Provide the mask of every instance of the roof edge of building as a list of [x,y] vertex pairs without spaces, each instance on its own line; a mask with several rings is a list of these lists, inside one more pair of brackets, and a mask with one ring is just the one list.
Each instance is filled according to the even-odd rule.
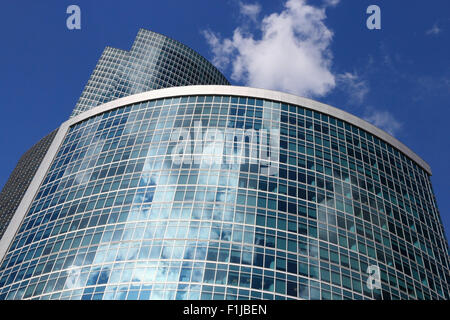
[[101,113],[120,107],[136,103],[143,101],[170,97],[192,95],[219,95],[242,96],[249,96],[257,98],[276,101],[301,106],[307,109],[320,112],[334,117],[340,120],[347,122],[372,134],[403,153],[423,169],[431,176],[432,174],[431,167],[425,161],[409,148],[397,139],[385,131],[358,117],[350,113],[332,106],[310,99],[283,92],[265,89],[241,86],[223,85],[193,85],[187,86],[173,87],[153,90],[128,96],[111,101],[88,110],[66,121],[69,126]]

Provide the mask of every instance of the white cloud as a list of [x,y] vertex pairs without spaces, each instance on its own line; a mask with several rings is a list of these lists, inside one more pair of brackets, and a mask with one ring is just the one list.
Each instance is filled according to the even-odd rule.
[[[206,30],[204,34],[214,54],[213,62],[221,69],[231,64],[232,70],[231,78],[236,81],[241,81],[248,86],[284,91],[307,97],[322,96],[326,94],[336,86],[335,77],[331,71],[332,55],[329,47],[334,33],[323,24],[326,17],[324,8],[315,7],[307,4],[305,0],[288,0],[282,13],[273,13],[263,18],[258,28],[262,35],[260,39],[256,39],[252,33],[244,32],[242,28],[236,28],[232,38],[221,39],[215,34]],[[337,3],[335,0],[330,3]]]
[[245,16],[249,17],[251,20],[256,21],[257,17],[261,10],[261,6],[257,3],[251,4],[246,4],[242,2],[239,2],[240,9],[240,13]]
[[375,126],[385,131],[393,136],[401,130],[402,126],[401,122],[397,121],[391,113],[385,110],[376,110],[368,108],[366,114],[363,119],[371,123]]
[[429,35],[439,35],[437,34],[441,33],[442,30],[437,24],[436,22],[433,26],[433,27],[426,31],[426,34]]
[[324,4],[330,6],[335,6],[341,1],[339,0],[324,0]]
[[231,55],[235,49],[231,40],[225,38],[222,42],[217,35],[210,31],[206,30],[207,31],[203,31],[203,35],[204,35],[211,48],[212,52],[214,56],[212,61],[214,65],[215,65],[219,68],[224,68],[230,63]]
[[350,97],[350,102],[357,104],[361,104],[364,100],[365,97],[369,91],[369,87],[366,81],[364,80],[355,72],[354,73],[346,72],[346,73],[337,75],[337,79],[338,87],[347,92]]

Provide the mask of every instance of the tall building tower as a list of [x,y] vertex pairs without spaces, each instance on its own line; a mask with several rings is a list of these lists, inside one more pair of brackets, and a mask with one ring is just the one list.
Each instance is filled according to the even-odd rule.
[[[73,117],[96,106],[118,98],[146,91],[174,86],[214,84],[221,85],[229,85],[228,80],[210,63],[203,57],[188,47],[163,35],[144,29],[140,29],[130,51],[107,47],[102,54],[71,115]],[[37,170],[57,131],[56,129],[38,142],[23,155],[0,193],[0,239],[1,239],[20,202]]]
[[449,265],[448,246],[430,182],[431,170],[425,162],[398,140],[363,120],[336,108],[311,100],[280,92],[244,87],[229,86],[227,80],[208,62],[190,49],[161,35],[141,29],[130,53],[107,47],[96,67],[70,119],[58,128],[17,208],[0,243],[0,299],[402,299],[449,299]]

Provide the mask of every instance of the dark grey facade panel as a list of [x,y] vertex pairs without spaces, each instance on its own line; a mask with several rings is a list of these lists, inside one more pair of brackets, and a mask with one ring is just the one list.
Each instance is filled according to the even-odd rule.
[[2,190],[0,193],[0,239],[1,239],[11,219],[19,205],[29,185],[41,163],[41,162],[53,140],[58,129],[56,129],[42,139],[26,152],[22,156],[19,160],[15,168],[9,177]]

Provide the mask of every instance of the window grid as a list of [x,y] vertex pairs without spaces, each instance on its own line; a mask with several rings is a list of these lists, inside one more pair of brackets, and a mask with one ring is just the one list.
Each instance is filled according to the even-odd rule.
[[[428,175],[406,156],[372,135],[347,123],[302,107],[252,98],[219,96],[188,96],[149,101],[105,112],[71,127],[0,268],[0,299],[41,299],[155,298],[160,297],[282,299],[427,299],[448,298],[448,287],[444,280],[448,273],[447,248]],[[195,121],[201,121],[204,127],[260,129],[263,123],[280,129],[279,175],[268,177],[261,175],[251,166],[177,166],[167,160],[174,143],[170,142],[170,133],[177,127],[192,127]],[[365,285],[367,267],[370,263],[381,266],[382,290],[368,291]],[[187,282],[183,280],[183,268],[192,272]],[[169,278],[168,271],[173,269],[178,278]],[[131,276],[139,269],[144,276]],[[166,253],[153,249],[164,246]]]

